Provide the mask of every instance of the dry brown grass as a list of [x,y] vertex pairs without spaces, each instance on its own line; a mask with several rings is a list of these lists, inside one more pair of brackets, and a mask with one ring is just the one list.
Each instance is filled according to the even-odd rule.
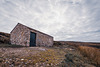
[[95,48],[91,47],[84,46],[80,46],[78,47],[80,51],[83,55],[87,57],[92,61],[93,61],[94,64],[98,66],[100,66],[100,49]]

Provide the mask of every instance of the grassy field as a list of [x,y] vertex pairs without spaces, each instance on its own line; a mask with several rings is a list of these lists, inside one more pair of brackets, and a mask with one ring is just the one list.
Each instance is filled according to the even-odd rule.
[[[73,48],[74,45],[74,49],[78,50],[82,56],[88,59],[88,61],[92,61],[89,63],[95,65],[96,67],[100,67],[100,49],[99,48],[100,47],[100,43],[68,42],[67,41],[64,42],[64,41],[58,41],[58,42],[56,41],[54,42],[55,45],[59,47],[61,46],[64,45],[64,46],[66,45],[70,47]],[[91,45],[92,45],[92,46]],[[98,46],[99,46],[99,47]],[[76,53],[76,52],[75,52]]]
[[17,45],[18,46],[14,45],[4,44],[0,44],[1,45],[0,48],[1,46],[0,51],[0,63],[1,67],[7,67],[12,65],[13,66],[22,66],[26,67],[29,66],[27,67],[33,66],[37,67],[40,66],[38,67],[43,66],[53,66],[53,67],[58,65],[61,64],[62,60],[63,62],[65,58],[65,54],[67,54],[63,51],[59,49],[50,48],[42,47],[24,47]]
[[68,45],[57,45],[57,44],[52,47],[24,47],[17,45],[19,46],[7,44],[0,44],[1,45],[0,48],[1,46],[0,51],[0,63],[1,67],[16,66],[32,67],[32,66],[39,67],[43,66],[44,67],[95,67],[98,65],[92,64],[92,62],[86,57],[84,57],[76,47]]

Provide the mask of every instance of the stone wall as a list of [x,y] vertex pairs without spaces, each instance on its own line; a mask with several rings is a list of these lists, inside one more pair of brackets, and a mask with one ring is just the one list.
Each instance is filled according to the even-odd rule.
[[52,46],[53,44],[53,37],[52,37],[48,35],[38,31],[30,28],[21,24],[17,24],[16,26],[11,32],[10,38],[11,44],[21,45],[25,46],[29,46],[30,44],[30,32],[32,32],[36,33],[36,46]]
[[18,24],[13,30],[11,33],[10,38],[11,44],[21,45],[25,46],[29,46],[29,41],[30,37],[29,39],[30,34],[29,30],[24,26],[20,24]]
[[33,30],[30,31],[36,33],[36,45],[39,46],[52,46],[53,44],[53,37],[51,37],[47,35],[41,33]]

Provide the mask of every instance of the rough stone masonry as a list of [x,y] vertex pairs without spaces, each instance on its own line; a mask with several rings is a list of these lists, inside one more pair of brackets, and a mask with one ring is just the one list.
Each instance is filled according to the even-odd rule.
[[[53,37],[49,35],[46,34],[36,30],[34,30],[35,29],[30,28],[22,24],[19,23],[15,26],[15,28],[10,32],[10,42],[11,42],[11,44],[22,45],[22,46],[53,46]],[[34,33],[33,35],[32,33]],[[32,40],[34,40],[32,41]],[[32,35],[31,35],[32,34]]]

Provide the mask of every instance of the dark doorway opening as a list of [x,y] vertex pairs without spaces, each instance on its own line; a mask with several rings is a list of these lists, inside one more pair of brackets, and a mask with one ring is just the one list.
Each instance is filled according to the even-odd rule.
[[30,32],[30,47],[35,46],[36,46],[36,33],[32,32]]

